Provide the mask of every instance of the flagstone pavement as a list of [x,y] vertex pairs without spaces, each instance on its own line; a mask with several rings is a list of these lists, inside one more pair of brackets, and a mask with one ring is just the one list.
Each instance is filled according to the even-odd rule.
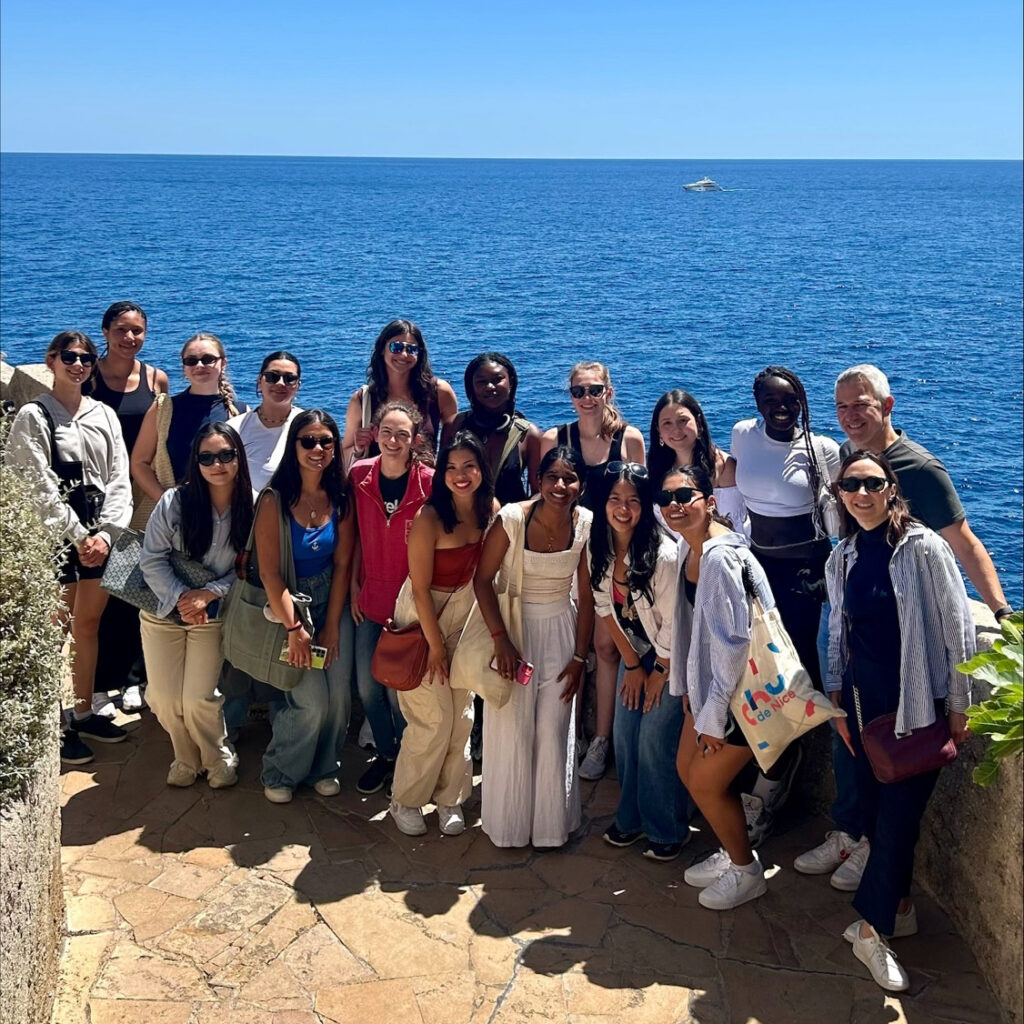
[[663,865],[601,842],[618,798],[613,778],[583,784],[584,826],[563,851],[496,850],[479,829],[479,788],[467,805],[468,831],[457,838],[440,837],[435,814],[423,838],[403,837],[387,817],[384,794],[361,798],[354,785],[369,755],[348,743],[340,796],[325,799],[303,789],[290,805],[270,805],[258,782],[259,757],[268,736],[266,723],[247,724],[240,741],[241,781],[235,789],[212,791],[202,780],[186,790],[164,784],[171,755],[167,738],[148,711],[128,721],[133,735],[122,745],[96,745],[96,762],[62,774],[63,855],[68,935],[53,1024],[517,1024],[521,1022],[759,1024],[936,1024],[955,1021],[998,1024],[1000,1014],[971,954],[935,902],[919,894],[920,934],[897,944],[912,981],[910,993],[891,997],[875,986],[841,934],[854,915],[847,895],[830,888],[827,877],[800,877],[792,869],[793,856],[823,838],[824,820],[798,816],[761,851],[770,876],[768,896],[726,914],[704,910],[680,877],[685,866],[712,849],[708,831],[699,819],[679,861]]

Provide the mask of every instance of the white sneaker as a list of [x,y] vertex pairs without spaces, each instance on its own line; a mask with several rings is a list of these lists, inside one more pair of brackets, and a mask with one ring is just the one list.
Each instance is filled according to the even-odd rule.
[[92,695],[91,706],[92,713],[111,720],[115,718],[117,713],[117,709],[106,693],[95,693]]
[[813,875],[828,874],[833,872],[848,859],[850,853],[857,844],[857,839],[841,830],[834,830],[827,833],[825,841],[818,846],[798,856],[794,862],[794,869],[801,873]]
[[264,794],[267,800],[273,803],[279,804],[283,804],[291,802],[293,797],[293,790],[288,787],[276,787],[264,786]]
[[136,684],[125,688],[122,692],[121,706],[124,712],[131,713],[141,711],[145,703],[140,687]]
[[175,760],[171,764],[166,781],[168,785],[182,788],[190,786],[195,782],[197,776],[197,772],[187,765],[182,762]]
[[909,986],[908,976],[883,938],[869,925],[870,934],[868,938],[861,938],[860,927],[863,922],[856,922],[857,932],[853,942],[853,954],[867,967],[876,983],[885,990],[898,992],[907,990]]
[[234,766],[222,763],[215,766],[207,771],[207,782],[210,788],[214,789],[227,788],[235,785],[238,780],[237,772]]
[[[915,906],[912,904],[908,910],[902,914],[896,913],[894,928],[891,938],[899,938],[911,936],[918,933],[918,924]],[[859,932],[860,920],[850,924],[844,932],[844,938],[852,944],[856,941]]]
[[732,864],[712,885],[701,890],[698,897],[698,902],[707,909],[728,910],[761,896],[768,890],[762,868],[755,856],[756,873],[751,873]]
[[375,749],[375,743],[369,720],[364,718],[359,733],[357,743],[360,748],[365,749]]
[[830,881],[832,887],[845,892],[854,892],[858,889],[867,861],[870,851],[870,843],[867,838],[863,838],[848,851],[848,856],[832,874]]
[[465,820],[461,805],[437,805],[441,834],[452,836],[462,834],[465,830]]
[[731,859],[724,849],[720,849],[709,857],[689,867],[684,873],[684,881],[689,885],[699,888],[704,888],[715,883],[732,865]]
[[591,740],[586,754],[579,768],[578,773],[581,778],[592,781],[602,778],[606,770],[610,738],[602,736],[596,736]]
[[766,810],[764,802],[760,797],[749,794],[742,794],[741,799],[747,828],[748,840],[753,848],[760,846],[771,833],[775,818]]
[[419,836],[425,834],[426,826],[421,809],[400,804],[392,800],[389,809],[391,815],[395,822],[396,826],[403,834],[411,836]]
[[341,790],[340,782],[336,778],[328,777],[317,781],[314,785],[314,789],[317,794],[324,797],[332,797],[338,795]]

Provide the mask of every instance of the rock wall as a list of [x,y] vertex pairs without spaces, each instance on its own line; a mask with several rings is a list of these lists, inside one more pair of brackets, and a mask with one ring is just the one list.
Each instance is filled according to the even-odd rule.
[[0,812],[0,995],[0,1024],[36,1024],[49,1020],[54,999],[63,940],[64,919],[60,851],[58,724],[54,713],[52,737],[24,800],[12,802]]
[[[998,998],[1007,1022],[1024,1024],[1024,973],[1022,924],[1024,824],[1024,776],[1019,759],[1004,762],[997,783],[985,790],[970,778],[986,741],[975,736],[963,747],[956,763],[943,771],[922,824],[915,865],[915,880],[942,906],[972,950],[982,972]],[[816,810],[827,815],[834,795],[829,732],[821,728],[811,735],[797,787],[802,797]],[[972,602],[978,633],[978,649],[988,649],[999,634],[992,613],[980,602]],[[972,698],[977,702],[988,697],[988,685],[976,682]]]

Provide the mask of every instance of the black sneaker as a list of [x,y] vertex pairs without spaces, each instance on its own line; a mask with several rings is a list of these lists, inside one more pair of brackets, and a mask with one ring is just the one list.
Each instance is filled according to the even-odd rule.
[[392,777],[395,769],[395,760],[381,757],[377,757],[357,782],[357,792],[366,795],[375,793],[381,790]]
[[603,836],[604,841],[613,846],[624,848],[632,845],[643,837],[643,832],[626,832],[622,831],[613,823],[606,831]]
[[643,856],[653,860],[667,862],[676,859],[679,855],[684,844],[682,842],[667,844],[658,843],[653,841],[649,841],[642,853]]
[[114,743],[124,741],[127,737],[127,733],[124,729],[105,718],[95,714],[91,714],[83,720],[76,720],[73,716],[68,724],[69,731],[75,731],[80,735],[103,743]]
[[62,763],[72,765],[80,765],[94,761],[94,755],[90,748],[84,743],[76,732],[71,729],[61,733],[60,758]]

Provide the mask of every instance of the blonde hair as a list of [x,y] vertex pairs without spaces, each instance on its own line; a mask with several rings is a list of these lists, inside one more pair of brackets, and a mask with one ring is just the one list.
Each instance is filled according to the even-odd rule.
[[[614,434],[627,425],[624,419],[611,398],[606,392],[602,414],[602,420],[600,430],[600,436],[604,439],[610,439]],[[595,361],[582,361],[576,363],[572,368],[569,375],[569,382],[571,386],[577,372],[592,371],[598,372],[607,390],[613,387],[608,368],[602,363]]]
[[[237,399],[235,391],[227,375],[226,369],[222,367],[218,383],[218,390],[230,417],[238,416]],[[191,337],[184,343],[180,355],[183,359],[189,346],[197,342],[204,342],[212,344],[216,349],[221,359],[226,360],[226,351],[222,342],[216,335],[206,332],[199,332]]]

